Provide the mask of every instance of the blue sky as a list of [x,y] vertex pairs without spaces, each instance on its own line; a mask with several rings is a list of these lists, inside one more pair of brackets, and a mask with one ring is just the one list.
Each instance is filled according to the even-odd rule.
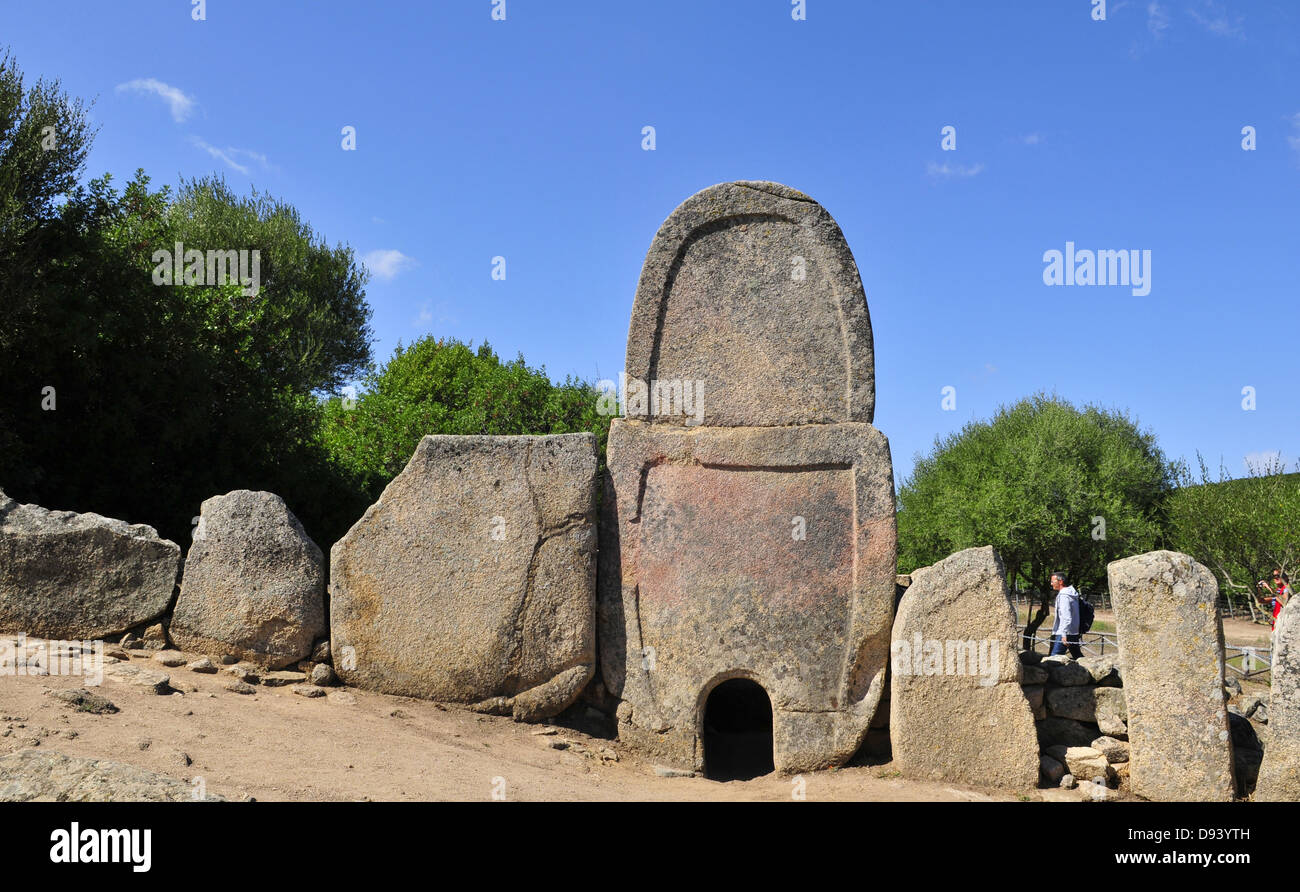
[[[376,360],[424,333],[490,343],[506,358],[521,353],[555,377],[618,378],[640,263],[660,222],[688,195],[717,182],[750,178],[781,181],[820,200],[842,226],[865,284],[876,342],[877,425],[891,440],[898,477],[940,436],[1038,389],[1133,412],[1173,458],[1201,452],[1241,475],[1246,455],[1300,458],[1296,288],[1300,275],[1300,5],[1280,0],[1112,0],[1098,22],[1093,1],[806,0],[806,20],[795,21],[790,0],[662,0],[614,3],[506,0],[506,21],[492,20],[493,0],[406,2],[208,0],[205,21],[193,21],[191,0],[42,3],[2,0],[0,32],[29,77],[59,77],[70,94],[96,99],[92,116],[101,129],[87,169],[125,179],[142,166],[158,185],[219,171],[239,191],[255,187],[292,202],[317,231],[369,258]],[[1121,287],[1045,286],[1043,253],[1073,242],[1078,249],[1151,251],[1151,293]],[[341,149],[343,126],[356,127],[356,151]],[[506,257],[506,280],[492,280],[492,257]],[[956,127],[956,151],[941,148],[943,127]],[[656,128],[656,150],[642,150],[642,127]],[[1242,150],[1244,126],[1256,127],[1257,149]],[[956,388],[956,411],[941,408],[946,386]],[[1254,387],[1256,409],[1243,410],[1244,387]]]

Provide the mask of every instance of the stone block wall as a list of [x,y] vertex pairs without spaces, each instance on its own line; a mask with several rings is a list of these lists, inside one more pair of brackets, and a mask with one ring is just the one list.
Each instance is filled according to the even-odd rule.
[[1048,657],[1032,652],[1021,652],[1023,668],[1022,687],[1033,711],[1040,750],[1040,786],[1057,787],[1067,773],[1077,782],[1090,782],[1100,778],[1108,789],[1127,789],[1129,755],[1127,707],[1117,655],[1085,657],[1076,661],[1066,656]]

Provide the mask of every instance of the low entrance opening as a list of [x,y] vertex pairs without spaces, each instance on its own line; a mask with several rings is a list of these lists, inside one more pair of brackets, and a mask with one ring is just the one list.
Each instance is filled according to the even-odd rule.
[[771,702],[763,687],[747,679],[732,679],[719,684],[710,694],[705,705],[703,727],[704,764],[706,777],[717,781],[748,780],[774,772],[773,745],[773,724]]

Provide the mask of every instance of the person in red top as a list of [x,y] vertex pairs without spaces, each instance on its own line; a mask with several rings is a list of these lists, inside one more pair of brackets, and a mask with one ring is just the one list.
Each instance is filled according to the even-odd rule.
[[1291,589],[1289,585],[1289,575],[1276,568],[1273,572],[1273,579],[1276,590],[1262,579],[1258,584],[1259,588],[1269,593],[1273,598],[1266,598],[1261,594],[1257,596],[1261,603],[1271,606],[1272,612],[1270,624],[1271,628],[1275,627],[1276,620],[1281,610],[1289,600],[1291,593]]

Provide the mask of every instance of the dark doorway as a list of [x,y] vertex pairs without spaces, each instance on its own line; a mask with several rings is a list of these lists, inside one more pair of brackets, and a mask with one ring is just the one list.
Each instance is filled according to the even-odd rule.
[[773,725],[770,699],[761,685],[746,679],[731,679],[720,684],[711,692],[705,705],[703,729],[704,762],[706,778],[718,781],[747,780],[774,772],[773,749]]

